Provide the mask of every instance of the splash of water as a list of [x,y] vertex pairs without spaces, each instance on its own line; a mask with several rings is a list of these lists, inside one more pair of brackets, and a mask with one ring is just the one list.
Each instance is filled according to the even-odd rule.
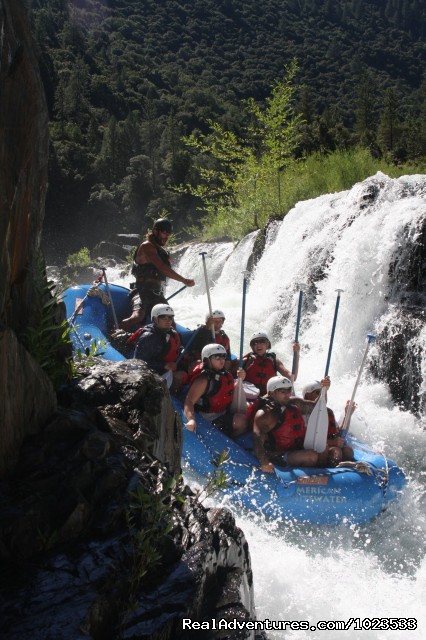
[[[270,227],[265,250],[250,278],[246,304],[245,351],[249,351],[249,335],[262,327],[270,334],[274,349],[287,366],[291,366],[299,287],[304,282],[304,301],[300,337],[301,349],[300,371],[296,391],[311,379],[320,378],[324,372],[338,287],[343,288],[330,368],[332,383],[328,403],[338,414],[350,397],[369,331],[381,335],[385,326],[390,336],[385,348],[390,348],[401,332],[400,317],[407,299],[411,306],[424,304],[422,274],[412,275],[410,263],[425,224],[426,176],[408,176],[395,180],[379,174],[344,192],[297,204],[282,222]],[[423,415],[417,416],[394,403],[386,377],[386,361],[381,362],[379,344],[371,349],[356,399],[358,406],[351,428],[355,435],[396,460],[410,478],[404,497],[373,522],[360,526],[334,528],[301,526],[293,523],[268,523],[237,512],[236,516],[249,541],[253,564],[257,612],[259,620],[339,620],[393,617],[418,619],[417,631],[351,630],[343,632],[347,640],[424,638],[426,622],[423,606],[426,584],[426,434]],[[251,255],[255,238],[254,233],[235,248],[231,244],[193,245],[175,266],[178,272],[196,279],[197,285],[172,300],[178,322],[191,327],[202,321],[208,309],[199,252],[206,251],[213,306],[225,310],[225,325],[234,353],[239,351],[241,316],[242,273]],[[426,326],[420,312],[404,349],[410,355],[397,364],[396,379],[415,374],[409,368],[416,361],[415,373],[420,379],[416,393],[424,400],[426,391]],[[325,639],[342,637],[342,631],[286,631],[285,638]],[[270,634],[271,638],[283,638],[283,631]],[[168,283],[168,293],[176,289],[176,283]],[[228,498],[223,504],[236,511]]]

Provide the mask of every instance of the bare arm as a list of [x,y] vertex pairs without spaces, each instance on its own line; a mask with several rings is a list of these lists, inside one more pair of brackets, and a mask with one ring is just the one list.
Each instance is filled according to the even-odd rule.
[[195,405],[205,392],[208,385],[208,380],[202,376],[194,380],[188,392],[184,402],[184,412],[187,419],[186,428],[191,431],[196,431],[197,424],[196,419]]
[[272,473],[274,472],[274,467],[269,460],[265,450],[264,443],[266,438],[266,434],[272,429],[275,421],[272,417],[272,412],[260,410],[256,413],[253,425],[253,441],[254,451],[259,460],[261,466],[261,470],[265,472]]
[[[280,359],[276,358],[276,366],[277,370],[282,376],[286,377],[291,380],[292,378],[292,373],[289,369],[288,370]],[[300,344],[295,342],[293,345],[293,351],[297,354],[295,367],[295,371],[293,380],[296,381],[298,373],[299,366],[299,362]]]
[[309,415],[311,414],[316,403],[314,401],[306,400],[302,398],[298,397],[292,397],[291,399],[292,403],[296,405],[304,415]]

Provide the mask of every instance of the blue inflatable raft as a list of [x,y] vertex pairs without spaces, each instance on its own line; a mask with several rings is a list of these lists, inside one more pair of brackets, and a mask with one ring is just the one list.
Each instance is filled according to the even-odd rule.
[[[326,469],[320,468],[275,468],[275,475],[260,472],[258,460],[251,450],[251,438],[250,434],[235,441],[229,438],[210,423],[199,416],[197,433],[193,433],[184,428],[182,462],[203,477],[213,474],[218,454],[225,452],[229,454],[229,461],[225,463],[225,470],[230,480],[223,492],[244,509],[262,513],[264,517],[282,521],[291,520],[323,525],[338,524],[359,524],[370,520],[378,515],[388,504],[399,496],[405,484],[405,474],[391,460],[375,452],[352,436],[348,436],[348,444],[354,448],[355,462],[342,467]],[[127,359],[110,342],[108,337],[114,326],[114,317],[104,284],[94,286],[86,285],[69,288],[64,292],[64,300],[70,325],[73,329],[71,337],[76,350],[90,348],[93,340],[102,341],[102,357],[114,361]],[[130,314],[129,289],[116,285],[109,285],[116,316],[119,320]],[[193,332],[177,325],[184,344]],[[176,411],[183,415],[183,399],[172,398]]]

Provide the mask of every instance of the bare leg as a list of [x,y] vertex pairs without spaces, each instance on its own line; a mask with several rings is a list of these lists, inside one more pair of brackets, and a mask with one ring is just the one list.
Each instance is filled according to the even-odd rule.
[[244,414],[238,413],[233,415],[232,430],[232,436],[235,437],[242,435],[246,431],[247,427],[247,418]]
[[144,324],[146,314],[143,309],[135,311],[129,317],[122,320],[119,327],[127,331],[137,325],[141,325]]
[[185,382],[187,378],[187,375],[185,371],[174,371],[173,374],[173,380],[172,384],[170,388],[170,392],[174,394],[177,394]]
[[332,446],[328,448],[327,466],[334,467],[342,460],[342,451],[343,450],[338,447],[334,447]]
[[318,453],[312,450],[299,449],[301,450],[292,450],[287,453],[287,465],[295,467],[325,467],[327,459],[327,452]]
[[144,324],[146,314],[148,310],[146,304],[143,304],[139,290],[135,288],[130,294],[130,299],[132,310],[132,312],[130,316],[122,320],[120,324],[120,328],[127,330],[131,329],[137,325],[141,325]]
[[342,451],[342,460],[345,461],[353,461],[354,459],[354,452],[352,448],[348,446],[343,446]]

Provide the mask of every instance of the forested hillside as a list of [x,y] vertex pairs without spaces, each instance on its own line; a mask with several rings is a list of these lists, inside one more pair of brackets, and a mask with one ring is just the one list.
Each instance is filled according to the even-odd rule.
[[253,98],[260,103],[269,95],[274,82],[284,77],[284,69],[295,56],[298,62],[296,107],[305,121],[295,154],[299,157],[315,151],[327,152],[361,143],[378,155],[385,154],[398,161],[426,156],[425,60],[426,6],[421,0],[196,0],[189,2],[170,0],[27,0],[38,46],[51,119],[51,167],[47,217],[48,226],[68,231],[75,226],[98,237],[120,227],[139,232],[145,228],[149,217],[157,217],[164,209],[172,211],[180,229],[199,216],[200,202],[190,196],[176,193],[170,187],[196,179],[196,156],[182,143],[182,136],[200,130],[206,133],[210,119],[241,135],[248,126],[242,101]]

